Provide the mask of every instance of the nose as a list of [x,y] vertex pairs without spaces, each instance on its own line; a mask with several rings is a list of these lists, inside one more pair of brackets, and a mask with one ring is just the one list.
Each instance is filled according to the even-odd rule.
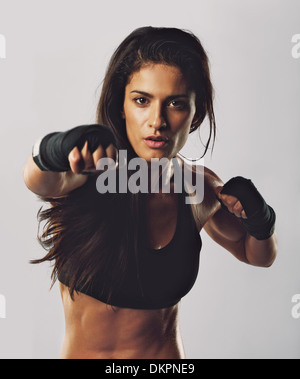
[[166,120],[164,115],[162,106],[159,104],[154,104],[151,108],[149,118],[149,126],[155,129],[159,130],[159,129],[167,126]]

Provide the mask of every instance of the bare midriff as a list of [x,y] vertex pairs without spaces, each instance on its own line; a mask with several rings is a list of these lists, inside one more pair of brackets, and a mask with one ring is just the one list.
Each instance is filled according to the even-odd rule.
[[60,356],[61,359],[184,359],[185,355],[180,333],[178,316],[179,304],[169,308],[150,310],[146,310],[112,307],[98,300],[84,294],[74,292],[74,300],[69,296],[69,288],[60,283],[60,287],[65,315],[65,336]]

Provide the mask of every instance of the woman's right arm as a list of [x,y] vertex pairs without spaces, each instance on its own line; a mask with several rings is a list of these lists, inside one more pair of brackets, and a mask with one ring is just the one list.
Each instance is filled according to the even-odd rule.
[[103,157],[110,157],[114,159],[116,155],[116,151],[113,145],[111,143],[105,150],[101,145],[92,153],[88,150],[88,145],[87,141],[81,151],[76,147],[69,153],[68,158],[71,170],[63,172],[42,171],[36,164],[33,159],[32,155],[29,156],[28,160],[23,169],[23,175],[24,181],[29,190],[40,196],[47,197],[59,197],[67,195],[67,194],[86,183],[88,176],[80,173],[84,170],[94,169],[99,159]]
[[[85,175],[75,173],[72,171],[62,172],[58,172],[42,171],[36,164],[33,159],[31,153],[28,160],[23,169],[23,178],[26,185],[29,190],[36,194],[40,196],[47,197],[60,197],[66,195],[73,190],[83,185],[87,181],[88,177]],[[73,162],[73,167],[77,163]],[[71,159],[70,164],[71,166]]]
[[90,170],[94,171],[97,166],[97,162],[103,157],[116,158],[115,139],[111,129],[106,126],[95,124],[93,125],[84,125],[73,128],[64,132],[56,132],[48,134],[41,140],[34,145],[33,152],[34,156],[30,156],[23,170],[23,176],[26,186],[34,193],[43,197],[62,197],[86,183],[88,176],[82,174],[82,171]]

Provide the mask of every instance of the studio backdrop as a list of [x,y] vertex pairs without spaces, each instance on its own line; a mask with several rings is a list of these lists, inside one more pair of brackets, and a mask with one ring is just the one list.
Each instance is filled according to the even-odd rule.
[[[209,150],[204,159],[205,166],[215,171],[224,182],[237,175],[251,179],[277,214],[276,230],[279,246],[277,259],[271,268],[257,268],[241,263],[202,232],[203,245],[198,279],[193,289],[181,302],[180,324],[187,358],[300,358],[300,257],[299,244],[300,182],[299,175],[300,111],[300,0],[162,0],[142,1],[56,0],[0,0],[0,164],[1,168],[0,267],[0,358],[58,358],[64,333],[64,316],[57,283],[50,292],[50,264],[30,265],[29,259],[42,257],[45,252],[37,241],[37,212],[44,204],[24,186],[22,171],[36,139],[53,131],[63,131],[78,125],[95,122],[96,107],[109,58],[122,40],[133,30],[141,26],[172,26],[189,30],[198,36],[209,56],[214,87],[217,134],[214,150]],[[202,155],[209,125],[204,125],[191,136],[182,153],[185,157],[196,159]]]

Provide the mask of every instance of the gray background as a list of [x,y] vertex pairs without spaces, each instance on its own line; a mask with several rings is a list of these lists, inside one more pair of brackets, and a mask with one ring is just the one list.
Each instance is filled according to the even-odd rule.
[[[48,0],[0,0],[0,34],[5,35],[7,44],[6,59],[0,59],[1,212],[0,225],[0,293],[6,297],[6,319],[0,319],[0,358],[58,358],[64,331],[64,318],[57,284],[49,292],[51,268],[47,265],[29,266],[28,260],[44,254],[36,239],[37,227],[36,214],[42,203],[24,186],[21,171],[36,139],[52,131],[65,130],[77,125],[94,122],[99,89],[109,58],[116,47],[134,28],[147,25],[160,26],[173,26],[191,30],[201,39],[210,57],[213,79],[216,91],[215,105],[218,133],[213,155],[207,154],[204,163],[226,181],[237,175],[251,178],[260,191],[277,212],[278,259],[270,269],[250,267],[239,262],[202,232],[203,244],[199,277],[193,289],[182,301],[180,324],[188,358],[300,358],[300,319],[294,319],[291,314],[293,295],[300,293],[300,256],[297,240],[299,233],[299,155],[298,151],[300,118],[300,60],[292,57],[292,36],[300,33],[300,2],[291,0],[226,0],[152,1]],[[183,152],[186,156],[196,158],[203,152],[198,133],[188,143]],[[205,143],[207,125],[202,128],[200,136]]]

